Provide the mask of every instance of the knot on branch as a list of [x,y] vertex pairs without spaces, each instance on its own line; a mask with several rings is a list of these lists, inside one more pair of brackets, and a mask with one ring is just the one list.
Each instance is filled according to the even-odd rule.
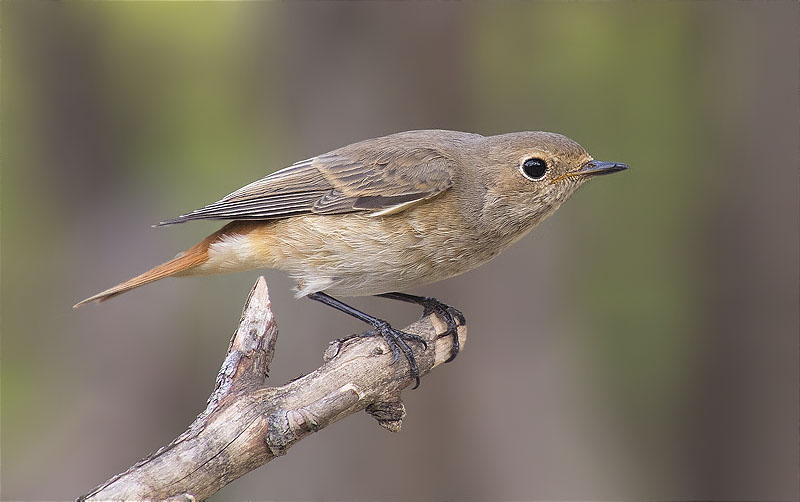
[[344,341],[343,339],[333,339],[328,345],[323,354],[323,361],[326,363],[332,361],[339,353],[342,348]]
[[315,432],[331,423],[356,405],[363,396],[353,384],[347,384],[306,406],[295,409],[282,409],[270,414],[267,420],[267,432],[265,440],[272,453],[277,456],[284,455],[293,443],[310,433]]
[[165,499],[165,502],[194,502],[198,499],[192,494],[187,492],[186,493],[182,493],[172,497]]
[[374,417],[380,426],[392,432],[399,432],[402,425],[402,419],[406,416],[406,411],[404,405],[400,399],[399,393],[394,400],[386,400],[375,402],[366,407],[365,411]]

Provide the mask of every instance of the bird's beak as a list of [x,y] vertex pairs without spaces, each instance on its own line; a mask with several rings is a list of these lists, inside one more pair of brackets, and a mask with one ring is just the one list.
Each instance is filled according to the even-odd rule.
[[574,176],[593,176],[609,174],[627,169],[630,167],[624,163],[612,162],[607,162],[592,160],[583,165],[579,170],[564,174],[552,180],[552,183]]
[[628,169],[630,167],[624,163],[610,162],[606,162],[593,160],[588,162],[578,171],[574,174],[583,175],[604,175]]

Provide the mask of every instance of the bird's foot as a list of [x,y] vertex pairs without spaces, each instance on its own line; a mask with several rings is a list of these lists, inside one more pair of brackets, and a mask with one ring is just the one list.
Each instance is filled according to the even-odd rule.
[[411,376],[415,381],[414,390],[420,385],[419,368],[416,361],[409,343],[417,343],[421,345],[423,350],[427,350],[427,342],[420,336],[409,333],[394,328],[387,322],[382,320],[378,320],[374,324],[374,329],[364,333],[356,334],[340,339],[343,341],[353,338],[364,338],[380,336],[386,341],[392,351],[393,357],[391,364],[396,364],[402,352],[409,364],[409,372]]
[[447,328],[445,332],[437,337],[453,336],[453,342],[450,355],[445,362],[450,362],[456,357],[460,350],[460,345],[457,329],[459,325],[465,325],[466,321],[465,317],[459,310],[432,297],[425,297],[403,293],[394,292],[377,295],[382,297],[399,300],[420,305],[423,307],[423,317],[433,314],[445,322]]
[[423,316],[434,314],[439,318],[445,322],[447,329],[444,333],[440,334],[439,337],[453,336],[453,342],[450,355],[445,363],[452,362],[460,351],[460,345],[457,326],[466,324],[466,320],[462,312],[454,307],[444,303],[432,297],[422,297],[423,301],[420,303],[423,307]]
[[369,332],[357,336],[382,336],[389,345],[393,353],[393,365],[399,358],[401,351],[408,361],[411,375],[415,380],[415,389],[420,385],[419,369],[412,351],[407,342],[421,343],[425,351],[428,345],[422,337],[395,329],[387,322],[358,310],[323,292],[317,292],[308,294],[308,298],[318,301],[350,315],[372,325],[374,329]]

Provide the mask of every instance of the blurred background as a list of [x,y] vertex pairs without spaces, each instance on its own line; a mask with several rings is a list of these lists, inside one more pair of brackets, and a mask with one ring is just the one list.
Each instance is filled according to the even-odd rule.
[[[489,264],[469,274],[412,292],[437,297],[462,309],[470,324],[468,345],[455,362],[425,377],[420,390],[403,393],[408,415],[398,435],[380,429],[366,413],[351,417],[295,445],[289,454],[233,482],[211,500],[333,499],[450,500],[551,499],[798,500],[798,291],[800,6],[793,2],[455,4],[2,2],[2,497],[6,500],[67,500],[84,493],[177,436],[203,409],[255,273],[161,281],[101,305],[72,311],[75,302],[170,258],[220,226],[209,221],[157,229],[149,225],[206,204],[276,169],[360,139],[411,129],[444,128],[491,134],[522,130],[554,130],[578,140],[597,159],[627,162],[632,170],[590,183],[534,232]],[[366,329],[364,325],[315,302],[294,299],[287,276],[265,272],[281,334],[270,377],[275,386],[318,367],[328,340]],[[383,300],[355,299],[353,304],[403,326],[416,319],[419,309]]]

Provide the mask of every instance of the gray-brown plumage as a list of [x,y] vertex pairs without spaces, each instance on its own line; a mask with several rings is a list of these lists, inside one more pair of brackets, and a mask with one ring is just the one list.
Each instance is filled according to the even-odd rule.
[[258,219],[277,218],[303,213],[332,214],[385,209],[401,204],[428,199],[452,186],[453,172],[456,168],[452,159],[436,142],[436,138],[444,138],[455,133],[447,131],[413,131],[360,142],[292,165],[235,191],[217,202],[160,224],[164,225],[199,219]]
[[160,224],[165,225],[200,219],[234,220],[180,256],[141,275],[78,303],[100,301],[166,276],[209,274],[266,267],[284,270],[296,280],[298,297],[321,291],[347,296],[380,294],[445,279],[479,266],[513,243],[560,206],[580,185],[593,175],[625,170],[625,164],[595,162],[580,145],[564,136],[545,132],[521,132],[488,137],[455,131],[429,130],[400,133],[359,142],[297,163],[242,188],[212,204]]

